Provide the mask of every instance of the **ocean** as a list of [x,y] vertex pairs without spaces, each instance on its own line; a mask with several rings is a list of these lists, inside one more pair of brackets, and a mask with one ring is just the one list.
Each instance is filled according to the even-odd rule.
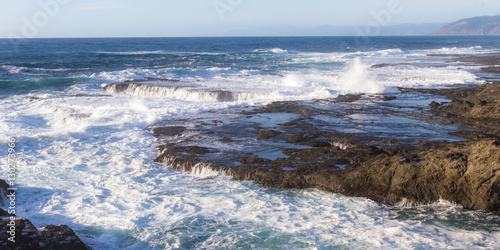
[[[4,142],[0,154],[2,161],[7,162],[7,138],[16,137],[18,154],[16,214],[31,220],[37,227],[46,224],[64,224],[70,226],[91,249],[331,249],[400,248],[423,249],[500,249],[500,215],[471,211],[445,201],[413,207],[390,206],[363,198],[354,198],[312,189],[298,190],[265,188],[251,181],[238,182],[224,176],[197,182],[203,173],[185,173],[152,162],[159,153],[154,146],[155,138],[147,128],[161,122],[176,119],[191,119],[215,110],[228,110],[251,106],[260,106],[276,101],[327,99],[346,94],[398,92],[397,87],[420,88],[444,88],[455,85],[480,85],[486,82],[479,77],[480,65],[467,65],[450,61],[454,55],[471,55],[500,51],[498,37],[263,37],[246,38],[125,38],[0,40],[0,139]],[[103,90],[104,86],[117,82],[148,78],[177,79],[193,91],[162,91],[140,90],[124,93]],[[222,101],[210,95],[211,91],[226,91],[238,94],[238,98]],[[0,178],[7,179],[7,168],[0,168]]]

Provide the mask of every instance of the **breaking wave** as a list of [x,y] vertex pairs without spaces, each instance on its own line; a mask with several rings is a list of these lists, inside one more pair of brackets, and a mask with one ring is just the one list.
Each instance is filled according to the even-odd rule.
[[104,90],[110,93],[119,94],[125,94],[149,97],[163,97],[182,100],[197,101],[227,102],[244,101],[257,98],[263,95],[258,93],[237,93],[229,91],[217,90],[208,90],[194,89],[181,86],[161,86],[139,83],[115,83],[104,87]]

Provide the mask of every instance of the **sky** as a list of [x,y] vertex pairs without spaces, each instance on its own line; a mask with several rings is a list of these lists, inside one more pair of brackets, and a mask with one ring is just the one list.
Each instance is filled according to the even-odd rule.
[[36,38],[59,37],[175,37],[198,36],[216,36],[229,31],[262,28],[293,26],[302,27],[315,27],[328,25],[337,26],[364,26],[377,23],[382,26],[409,23],[449,23],[468,17],[488,15],[500,15],[500,1],[496,0],[352,0],[348,1],[328,0],[124,0],[0,0],[0,38]]

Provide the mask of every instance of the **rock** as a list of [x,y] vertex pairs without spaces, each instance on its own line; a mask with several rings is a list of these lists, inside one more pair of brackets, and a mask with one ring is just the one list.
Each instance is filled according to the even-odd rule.
[[257,132],[258,138],[259,139],[267,139],[272,138],[280,134],[281,134],[281,132],[273,130],[261,130]]
[[489,73],[500,74],[500,67],[494,66],[489,66],[491,67],[486,67],[481,69],[481,72],[485,73]]
[[205,90],[197,89],[198,84],[191,82],[183,82],[173,79],[149,78],[143,80],[129,80],[122,82],[113,83],[105,86],[101,89],[109,93],[118,94],[124,94],[154,97],[183,98],[191,98],[210,99],[219,102],[231,102],[239,100],[241,96],[239,93],[235,93],[223,90]]
[[85,245],[74,232],[74,231],[67,226],[63,225],[56,226],[52,225],[46,225],[42,226],[37,229],[28,219],[17,217],[15,221],[15,242],[10,241],[9,238],[11,235],[7,233],[10,229],[11,215],[6,211],[0,208],[0,229],[3,233],[0,234],[0,246],[4,249],[48,249],[52,250],[65,249],[84,250],[88,249]]
[[334,100],[337,102],[341,102],[346,103],[353,102],[357,101],[361,99],[361,95],[360,94],[356,95],[352,94],[348,94],[346,95],[340,95]]
[[174,126],[170,127],[155,127],[150,129],[153,133],[156,136],[160,135],[171,136],[175,136],[185,131],[186,129],[185,127],[177,126]]
[[436,102],[437,101],[432,101],[430,105],[432,108],[436,108],[440,106],[441,106],[441,104]]
[[[484,86],[469,87],[463,86],[438,90],[434,89],[400,89],[402,93],[393,97],[357,95],[341,96],[335,99],[314,101],[278,102],[239,113],[211,112],[209,117],[219,117],[211,124],[205,122],[210,118],[202,116],[197,119],[168,120],[169,126],[155,128],[159,141],[158,148],[161,153],[155,161],[182,171],[195,172],[207,167],[211,172],[232,176],[235,180],[252,180],[265,186],[283,188],[315,188],[350,196],[363,197],[390,204],[408,203],[415,204],[427,204],[443,199],[459,204],[469,209],[498,212],[500,207],[500,84],[492,83]],[[187,126],[196,128],[200,132],[194,137],[185,136],[171,137],[183,132]],[[414,98],[429,98],[428,105],[414,106]],[[448,104],[432,101],[442,97],[436,95],[443,95],[451,100]],[[279,123],[263,124],[262,117],[279,120]],[[461,125],[460,129],[440,126],[451,123]],[[492,58],[476,59],[496,63]],[[394,100],[390,102],[380,102],[380,100]],[[434,131],[429,134],[421,131]]]
[[288,143],[299,143],[306,142],[308,139],[306,134],[304,133],[299,133],[288,136],[283,140]]
[[8,191],[7,189],[10,187],[7,183],[7,182],[1,179],[0,180],[0,203],[1,205],[5,205],[5,201],[7,197]]
[[40,237],[45,245],[46,246],[51,249],[58,249],[56,248],[65,249],[88,249],[79,238],[72,229],[65,225],[57,225],[59,226],[51,225],[43,225],[38,228],[39,233]]
[[447,97],[452,99],[452,102],[444,106],[433,106],[431,112],[436,115],[441,116],[468,127],[480,129],[491,134],[500,134],[500,99],[498,95],[500,92],[500,83],[493,83],[475,88],[473,92],[469,90],[463,92],[458,88],[455,93],[447,95]]
[[382,98],[383,101],[390,101],[395,100],[398,98],[395,96],[390,96],[384,95]]

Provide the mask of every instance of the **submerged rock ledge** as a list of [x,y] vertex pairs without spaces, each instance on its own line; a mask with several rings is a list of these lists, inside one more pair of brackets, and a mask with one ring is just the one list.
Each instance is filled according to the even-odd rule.
[[235,111],[215,111],[194,119],[169,120],[150,129],[158,139],[156,146],[161,153],[155,161],[179,170],[196,173],[204,177],[215,175],[228,175],[237,180],[252,180],[267,187],[294,188],[315,188],[350,196],[363,197],[390,204],[427,204],[443,199],[459,204],[468,209],[499,212],[500,205],[500,83],[491,83],[477,88],[458,88],[441,90],[401,89],[401,93],[394,96],[350,95],[328,100],[285,102],[276,102],[263,107],[250,107]]

